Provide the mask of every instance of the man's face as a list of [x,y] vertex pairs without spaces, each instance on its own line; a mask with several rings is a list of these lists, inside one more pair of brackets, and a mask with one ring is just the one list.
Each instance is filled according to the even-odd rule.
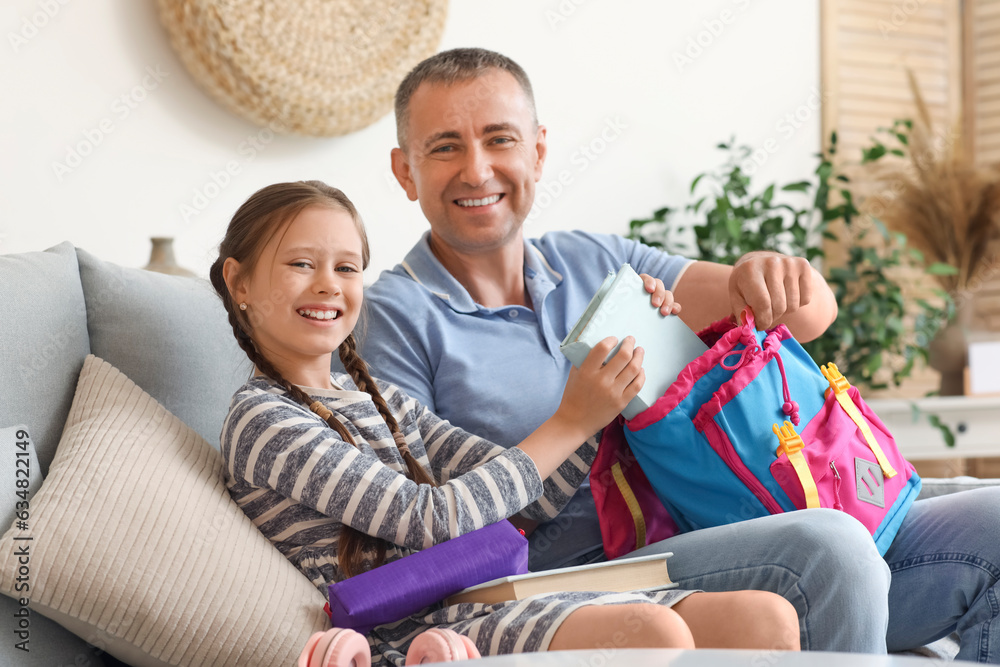
[[410,99],[406,146],[392,151],[392,169],[411,201],[418,201],[431,226],[432,240],[463,253],[487,252],[519,239],[521,226],[533,204],[535,184],[540,178],[546,152],[545,127],[536,126],[532,110],[522,89],[513,76],[501,70],[494,70],[478,78],[449,85],[434,83],[421,83]]

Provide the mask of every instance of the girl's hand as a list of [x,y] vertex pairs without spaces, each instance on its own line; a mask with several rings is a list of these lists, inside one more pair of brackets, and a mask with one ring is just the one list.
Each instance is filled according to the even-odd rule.
[[643,386],[645,376],[642,366],[644,352],[642,348],[637,348],[633,337],[627,336],[617,353],[604,364],[605,359],[617,343],[617,339],[609,337],[595,345],[579,368],[571,368],[561,403],[556,415],[566,423],[582,427],[583,439],[588,438],[614,419]]
[[675,302],[671,291],[667,290],[661,280],[645,274],[640,274],[647,292],[651,294],[651,302],[653,306],[659,307],[662,315],[666,316],[679,314],[681,308],[680,304]]

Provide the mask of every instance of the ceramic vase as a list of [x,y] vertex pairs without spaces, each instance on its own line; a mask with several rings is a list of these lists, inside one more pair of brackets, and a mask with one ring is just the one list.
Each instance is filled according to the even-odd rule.
[[143,269],[172,275],[189,276],[195,276],[195,273],[178,265],[175,258],[173,246],[173,237],[151,237],[152,247],[149,263]]
[[946,326],[940,329],[928,347],[929,357],[929,365],[941,373],[940,396],[965,395],[965,371],[968,361],[968,333],[972,318],[972,304],[967,300],[956,308],[955,316]]

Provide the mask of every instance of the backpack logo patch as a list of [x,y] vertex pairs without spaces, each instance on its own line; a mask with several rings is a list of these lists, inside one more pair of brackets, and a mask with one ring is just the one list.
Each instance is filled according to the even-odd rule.
[[884,492],[884,478],[880,466],[876,463],[855,457],[857,495],[858,499],[884,509],[885,505]]

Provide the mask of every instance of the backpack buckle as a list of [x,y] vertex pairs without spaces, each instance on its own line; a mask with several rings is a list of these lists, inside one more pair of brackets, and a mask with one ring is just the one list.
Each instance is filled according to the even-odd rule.
[[772,429],[779,441],[777,452],[778,456],[783,453],[789,456],[800,451],[804,447],[804,443],[802,439],[795,431],[791,422],[785,420],[780,428],[777,424],[772,425]]
[[831,362],[821,367],[821,372],[830,384],[831,390],[835,393],[842,393],[847,391],[851,386],[848,380],[841,373],[835,363]]

